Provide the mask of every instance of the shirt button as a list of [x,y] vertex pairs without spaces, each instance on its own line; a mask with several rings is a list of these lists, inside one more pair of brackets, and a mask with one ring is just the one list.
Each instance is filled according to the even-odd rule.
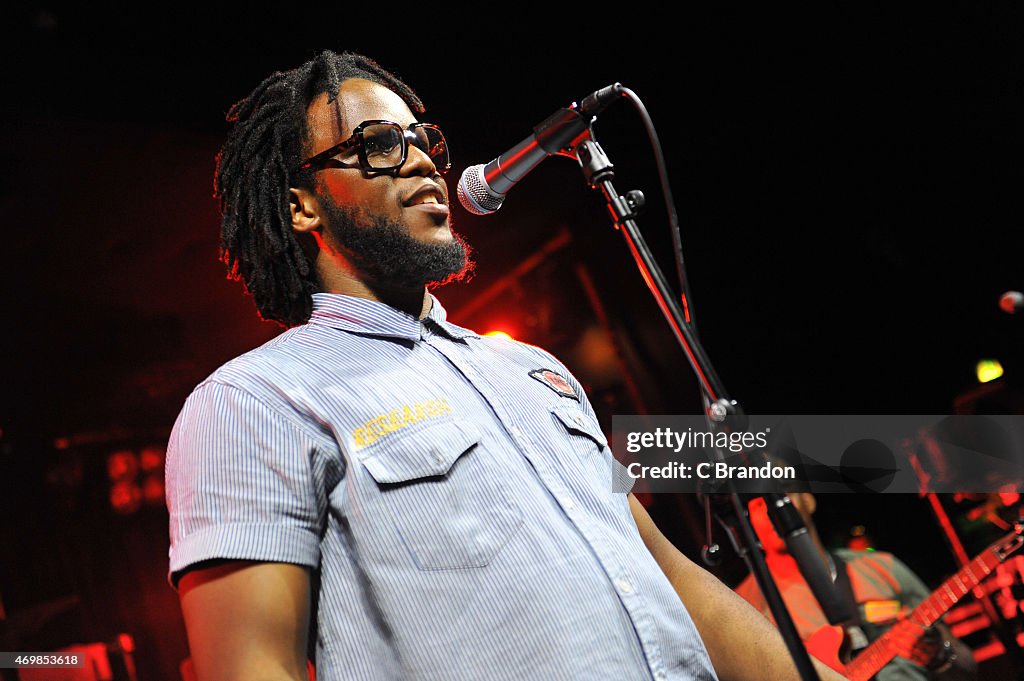
[[575,506],[575,502],[571,498],[567,497],[562,497],[561,500],[564,509],[569,510],[573,509]]
[[584,424],[584,420],[582,416],[580,415],[575,415],[574,420],[577,424],[582,426]]
[[439,452],[434,452],[432,456],[435,463],[440,464],[444,463],[445,460],[443,455]]
[[620,578],[616,580],[615,585],[619,592],[624,595],[628,595],[633,593],[633,588],[631,584],[628,580]]
[[666,679],[665,675],[659,672],[660,673],[655,674],[654,679],[655,677],[655,681],[666,681]]
[[518,427],[512,426],[508,429],[514,437],[521,438],[522,434],[521,430]]

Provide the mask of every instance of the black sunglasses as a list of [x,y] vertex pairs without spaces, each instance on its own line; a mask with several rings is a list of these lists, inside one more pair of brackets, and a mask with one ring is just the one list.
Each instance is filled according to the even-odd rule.
[[327,167],[350,168],[356,167],[351,161],[346,163],[345,156],[351,160],[354,148],[359,167],[366,171],[375,172],[399,169],[407,160],[409,143],[413,144],[431,159],[438,171],[444,172],[450,169],[450,160],[446,141],[440,129],[436,125],[425,123],[414,123],[403,129],[400,124],[385,120],[367,120],[356,126],[351,137],[305,160],[297,170],[315,170]]

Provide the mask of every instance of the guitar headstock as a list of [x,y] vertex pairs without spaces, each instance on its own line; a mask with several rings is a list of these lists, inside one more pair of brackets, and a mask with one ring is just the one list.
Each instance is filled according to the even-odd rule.
[[1018,511],[1018,517],[1013,526],[1013,532],[995,543],[992,547],[992,551],[996,554],[1001,561],[1024,545],[1024,513],[1019,506]]

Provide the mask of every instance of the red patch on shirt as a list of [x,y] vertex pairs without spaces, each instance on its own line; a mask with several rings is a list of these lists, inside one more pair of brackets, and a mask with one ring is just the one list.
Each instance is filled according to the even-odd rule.
[[579,396],[567,380],[557,373],[548,369],[540,369],[529,372],[530,376],[544,384],[561,396],[570,398],[579,401]]

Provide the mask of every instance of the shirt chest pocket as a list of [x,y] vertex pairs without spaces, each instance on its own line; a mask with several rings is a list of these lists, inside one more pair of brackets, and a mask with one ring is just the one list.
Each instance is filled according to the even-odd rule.
[[565,405],[552,408],[551,412],[555,425],[555,430],[568,442],[570,460],[566,461],[567,466],[579,468],[581,472],[585,472],[587,480],[594,489],[606,492],[612,489],[614,470],[607,439],[596,420],[580,409],[572,405]]
[[591,446],[596,445],[599,451],[608,445],[607,439],[596,421],[580,409],[573,407],[561,406],[552,408],[551,413],[564,429],[573,435],[582,436],[591,442]]
[[361,461],[377,485],[381,510],[388,516],[417,565],[421,570],[440,570],[481,567],[489,564],[522,524],[522,511],[505,492],[501,484],[499,470],[480,446],[480,433],[476,426],[468,421],[455,420],[431,425],[408,434],[394,432],[369,448]]

